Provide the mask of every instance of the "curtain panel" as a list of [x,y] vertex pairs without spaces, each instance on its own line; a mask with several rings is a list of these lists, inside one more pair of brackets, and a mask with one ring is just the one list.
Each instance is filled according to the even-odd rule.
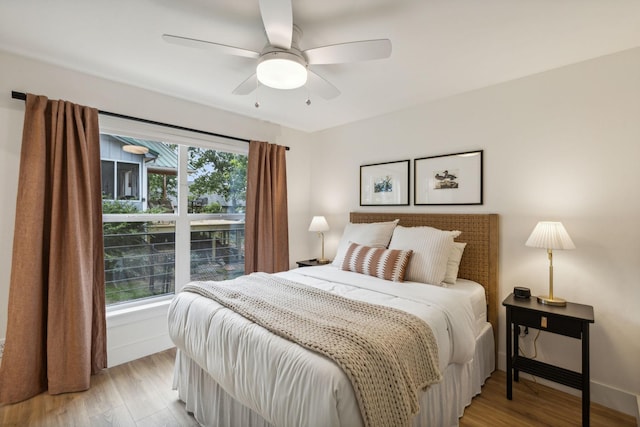
[[8,312],[8,322],[4,356],[0,368],[0,405],[25,400],[46,390],[53,394],[86,390],[90,385],[90,375],[106,367],[106,334],[99,129],[97,110],[63,101],[50,101],[46,97],[27,94],[21,154]]
[[247,171],[247,190],[245,222],[245,274],[259,271],[270,273],[289,270],[287,189],[286,180],[286,147],[278,145],[255,141],[250,141]]

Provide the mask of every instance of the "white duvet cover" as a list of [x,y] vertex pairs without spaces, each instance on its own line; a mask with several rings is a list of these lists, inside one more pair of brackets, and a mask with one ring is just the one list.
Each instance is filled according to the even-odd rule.
[[[305,349],[273,334],[209,299],[184,291],[176,296],[169,309],[169,330],[172,339],[181,352],[193,360],[217,382],[230,396],[261,415],[266,421],[277,426],[357,426],[362,424],[358,406],[349,381],[341,369],[328,358]],[[401,309],[420,317],[430,325],[438,342],[440,367],[443,371],[450,363],[465,364],[473,357],[476,338],[476,317],[474,313],[471,293],[462,289],[466,286],[446,288],[410,282],[396,283],[342,270],[330,265],[318,267],[306,267],[277,274],[282,277],[355,299]]]

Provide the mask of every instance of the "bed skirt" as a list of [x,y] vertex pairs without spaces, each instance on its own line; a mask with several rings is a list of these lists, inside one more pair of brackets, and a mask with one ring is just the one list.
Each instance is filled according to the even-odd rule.
[[[491,325],[487,323],[476,341],[475,357],[465,365],[455,364],[449,365],[443,374],[443,381],[430,387],[421,397],[420,411],[413,420],[413,426],[457,426],[466,406],[470,404],[473,397],[481,392],[481,387],[494,370],[495,366],[494,340]],[[176,357],[173,388],[177,390],[180,398],[185,404],[186,410],[194,414],[195,419],[203,426],[230,427],[242,426],[255,427],[273,427],[257,413],[238,402],[228,394],[196,363],[178,349]]]

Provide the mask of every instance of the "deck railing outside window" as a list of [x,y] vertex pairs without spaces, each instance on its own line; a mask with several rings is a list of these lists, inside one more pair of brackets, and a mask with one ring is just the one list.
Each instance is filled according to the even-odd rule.
[[[124,223],[105,223],[105,259],[106,293],[107,304],[112,304],[156,296],[173,294],[175,290],[175,237],[174,224],[170,222]],[[192,221],[191,232],[190,265],[191,280],[226,280],[242,275],[244,271],[244,224],[239,222],[217,224],[213,221]]]

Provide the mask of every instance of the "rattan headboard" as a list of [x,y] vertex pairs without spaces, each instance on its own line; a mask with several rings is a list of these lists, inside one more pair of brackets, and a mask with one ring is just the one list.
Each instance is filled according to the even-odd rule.
[[481,284],[485,289],[488,304],[487,311],[488,321],[492,324],[496,349],[498,340],[498,310],[499,306],[498,297],[498,214],[438,214],[416,213],[384,213],[352,212],[349,219],[353,223],[364,223],[390,221],[400,219],[399,224],[406,227],[419,226],[429,226],[443,230],[459,230],[463,233],[455,240],[467,243],[460,265],[459,277],[475,281]]

